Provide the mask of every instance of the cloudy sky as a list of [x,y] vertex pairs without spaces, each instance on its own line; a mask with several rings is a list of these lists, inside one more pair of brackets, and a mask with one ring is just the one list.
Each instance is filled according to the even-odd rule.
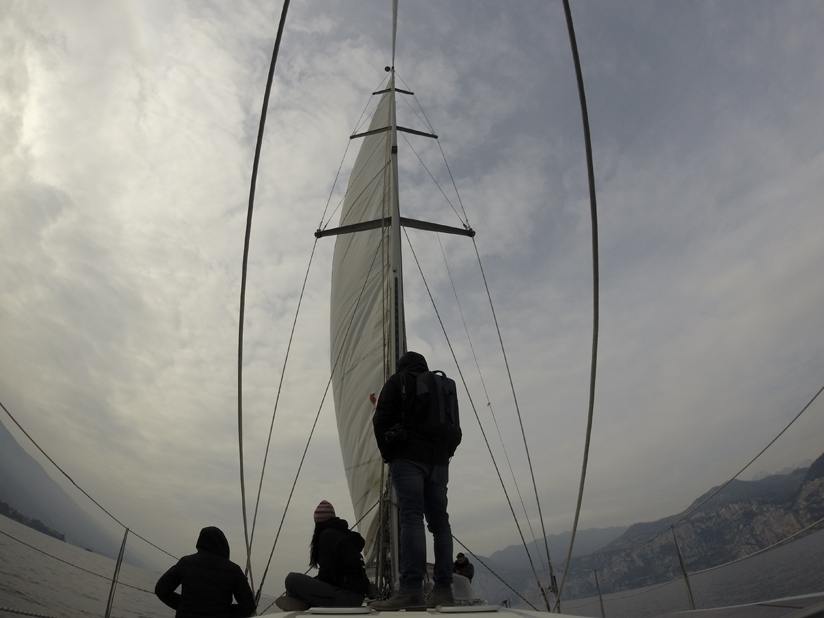
[[[239,282],[249,173],[279,2],[26,2],[0,4],[0,282],[0,398],[42,444],[89,491],[138,531],[178,554],[191,550],[198,527],[214,523],[228,530],[235,560],[243,560],[236,424],[236,348]],[[593,445],[581,527],[620,525],[674,513],[739,468],[803,406],[824,381],[824,242],[824,121],[824,6],[819,0],[573,3],[590,108],[600,212],[602,320]],[[586,172],[574,76],[560,2],[433,1],[400,3],[397,68],[440,134],[487,269],[526,426],[548,531],[562,532],[571,526],[584,438],[591,334],[591,257]],[[315,231],[350,134],[371,92],[383,81],[391,44],[389,1],[296,0],[288,18],[264,143],[250,256],[244,384],[248,485],[255,487],[290,325]],[[329,371],[328,306],[332,241],[320,242],[298,326],[276,424],[254,554],[257,570],[263,565]],[[504,458],[488,410],[493,408],[524,495],[528,478],[511,396],[471,245],[465,238],[442,239],[490,395],[487,407],[436,239],[414,232],[414,242],[500,462]],[[519,540],[467,400],[463,398],[464,442],[451,468],[450,509],[455,533],[475,551],[489,553]],[[323,497],[352,519],[330,402],[326,402],[267,585],[275,593],[285,572],[305,566],[312,508]],[[450,374],[457,373],[411,259],[406,266],[409,343]],[[824,404],[818,402],[754,468],[755,475],[810,461],[822,451]],[[456,217],[402,139],[400,200],[407,215],[455,224]],[[421,137],[409,140],[445,188],[449,178],[436,147]],[[424,129],[420,118],[401,102],[401,124]]]

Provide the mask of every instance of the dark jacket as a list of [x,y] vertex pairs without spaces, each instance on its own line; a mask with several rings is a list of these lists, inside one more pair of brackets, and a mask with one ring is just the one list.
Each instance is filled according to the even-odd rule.
[[454,563],[453,568],[453,572],[468,578],[470,582],[473,578],[474,574],[474,565],[467,559],[462,563],[457,560]]
[[361,553],[365,544],[363,537],[357,532],[348,530],[348,524],[345,520],[336,517],[317,525],[319,530],[317,539],[318,547],[318,573],[317,578],[336,587],[361,594],[366,594],[369,588],[369,582],[365,572],[364,565]]
[[399,359],[397,372],[389,378],[381,391],[373,418],[373,425],[378,447],[384,460],[390,462],[396,459],[405,459],[430,464],[448,464],[450,457],[450,449],[445,439],[434,439],[417,430],[411,419],[413,415],[416,389],[416,377],[429,369],[424,356],[415,352],[408,352]]
[[[176,610],[176,618],[197,618],[206,617],[219,618],[252,616],[255,610],[254,597],[244,574],[240,567],[229,560],[230,551],[228,542],[222,531],[215,527],[206,527],[201,530],[196,546],[199,552],[185,556],[161,576],[155,587],[155,593],[162,602]],[[174,592],[181,585],[181,593]],[[233,596],[237,603],[232,603]]]

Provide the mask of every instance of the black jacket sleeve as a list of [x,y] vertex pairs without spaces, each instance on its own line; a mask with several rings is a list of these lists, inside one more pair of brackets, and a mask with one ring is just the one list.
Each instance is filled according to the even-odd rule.
[[181,594],[174,592],[181,583],[181,568],[179,562],[165,572],[159,579],[155,587],[155,594],[166,605],[174,609],[179,607],[181,600]]
[[245,618],[254,615],[256,610],[253,593],[245,576],[242,570],[238,567],[235,574],[235,580],[233,588],[233,596],[238,604],[232,606],[233,616],[239,618]]
[[380,393],[373,419],[373,426],[378,447],[384,460],[391,461],[393,455],[391,446],[385,437],[388,430],[393,427],[402,423],[402,394],[400,382],[401,376],[395,373],[386,383]]

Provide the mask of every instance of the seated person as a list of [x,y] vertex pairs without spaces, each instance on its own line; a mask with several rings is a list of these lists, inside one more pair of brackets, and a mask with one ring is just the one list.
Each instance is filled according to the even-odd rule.
[[334,507],[324,499],[314,511],[315,528],[310,547],[310,566],[319,569],[316,577],[294,572],[288,574],[285,581],[286,593],[275,601],[277,606],[285,611],[299,611],[314,607],[356,607],[361,605],[370,586],[365,570],[361,553],[365,543],[360,534],[350,530],[346,521],[335,516]]
[[[224,533],[218,527],[205,527],[201,531],[196,544],[197,553],[183,557],[160,577],[155,588],[155,593],[162,602],[176,610],[175,618],[221,617],[246,617],[254,615],[255,609],[254,597],[242,569],[229,560],[230,548]],[[178,586],[182,586],[181,593],[174,592]],[[232,603],[233,597],[238,603]]]
[[471,582],[474,575],[474,566],[463,553],[458,553],[453,566],[453,573],[461,575],[467,578]]

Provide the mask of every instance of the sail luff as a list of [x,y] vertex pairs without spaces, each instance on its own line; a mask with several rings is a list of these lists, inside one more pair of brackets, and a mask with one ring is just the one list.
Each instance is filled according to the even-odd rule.
[[[340,360],[333,376],[333,390],[341,451],[356,522],[367,543],[366,554],[372,553],[380,525],[375,505],[381,497],[383,480],[383,463],[376,446],[372,429],[372,407],[369,401],[369,393],[378,393],[394,363],[390,343],[394,338],[388,324],[393,311],[388,299],[391,295],[391,274],[390,230],[387,226],[336,236],[333,261],[330,322],[330,351],[332,363],[340,353]],[[390,131],[364,136],[351,174],[341,210],[340,225],[348,225],[388,217],[393,210],[394,177],[390,160],[392,147]],[[379,102],[370,125],[371,129],[390,126],[391,118],[391,93],[385,93]],[[349,336],[345,334],[351,320]],[[363,292],[358,303],[357,298],[362,288]]]

